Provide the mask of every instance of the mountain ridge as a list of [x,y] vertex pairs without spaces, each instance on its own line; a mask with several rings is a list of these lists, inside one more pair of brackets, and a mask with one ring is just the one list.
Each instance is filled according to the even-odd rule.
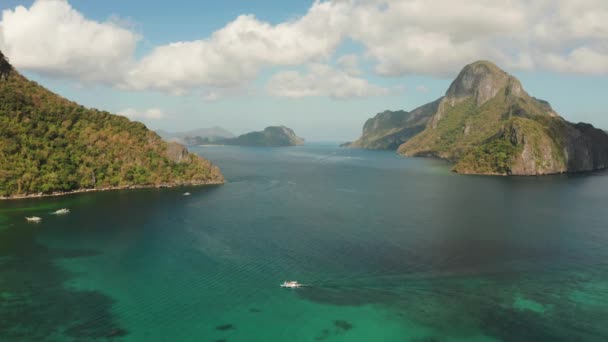
[[0,199],[66,194],[76,192],[139,187],[164,187],[186,185],[221,184],[224,180],[219,169],[207,160],[189,152],[182,145],[163,142],[160,137],[141,123],[130,121],[125,117],[94,109],[90,109],[68,100],[27,79],[14,69],[4,56],[0,56]]
[[[548,102],[531,96],[525,90],[519,80],[488,61],[478,61],[465,66],[451,84],[444,96],[426,105],[433,104],[434,109],[422,117],[424,129],[406,139],[397,149],[398,153],[407,156],[437,157],[454,162],[454,172],[468,174],[513,175],[537,175],[598,170],[608,168],[608,134],[585,123],[570,123],[553,110]],[[391,129],[397,130],[412,128],[402,124]],[[365,127],[362,136],[358,141],[366,137]],[[368,144],[361,147],[376,147]],[[350,146],[357,147],[357,143]]]
[[351,143],[344,144],[344,147],[363,148],[377,150],[395,150],[403,143],[422,131],[425,127],[432,114],[436,111],[440,99],[419,107],[409,112],[401,110],[397,111],[391,111],[387,110],[377,114],[372,118],[368,119],[364,125],[362,136]]
[[228,139],[223,139],[216,142],[219,144],[243,146],[272,147],[284,147],[300,145],[304,144],[304,139],[297,136],[293,130],[285,126],[268,126],[262,131],[257,131],[246,133],[237,137]]
[[175,142],[190,146],[214,143],[223,139],[236,137],[233,133],[219,126],[213,126],[211,127],[201,128],[180,132],[170,132],[162,130],[158,130],[155,132],[165,140],[171,142]]

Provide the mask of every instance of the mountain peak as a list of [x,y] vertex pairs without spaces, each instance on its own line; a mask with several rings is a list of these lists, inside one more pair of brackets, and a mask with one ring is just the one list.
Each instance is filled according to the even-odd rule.
[[492,98],[502,89],[506,87],[510,87],[510,93],[516,96],[521,96],[524,92],[520,82],[514,77],[510,75],[490,61],[481,60],[467,65],[463,68],[447,90],[446,97],[450,102],[455,103],[459,100],[467,97],[474,96],[478,106]]
[[235,138],[224,139],[219,142],[220,143],[228,145],[249,146],[278,147],[300,145],[304,143],[304,139],[298,137],[292,129],[282,125],[280,126],[269,126],[264,129],[265,130],[246,133]]

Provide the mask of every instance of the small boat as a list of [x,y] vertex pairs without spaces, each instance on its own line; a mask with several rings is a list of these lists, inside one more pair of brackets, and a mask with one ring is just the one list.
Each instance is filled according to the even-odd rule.
[[182,195],[185,196],[189,196],[192,195],[188,192],[186,192]]
[[284,281],[280,286],[284,288],[298,288],[304,286],[296,281]]
[[34,216],[32,217],[26,217],[26,220],[29,222],[40,222],[42,219],[39,217]]
[[54,214],[58,215],[62,215],[67,214],[71,211],[70,210],[65,208],[61,208],[63,209],[60,209],[54,212]]

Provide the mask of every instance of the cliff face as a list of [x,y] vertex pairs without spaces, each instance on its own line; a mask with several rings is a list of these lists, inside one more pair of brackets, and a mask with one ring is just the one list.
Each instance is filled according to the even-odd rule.
[[588,124],[573,124],[560,117],[547,102],[529,96],[519,81],[490,62],[480,61],[466,66],[451,85],[443,98],[439,100],[436,112],[431,116],[424,130],[400,146],[397,152],[407,156],[432,156],[455,161],[454,171],[462,173],[514,175],[535,175],[596,170],[608,167],[608,134]]
[[271,147],[283,147],[300,145],[304,143],[304,139],[298,137],[292,129],[284,126],[270,126],[261,131],[244,134],[235,138],[218,141],[218,143],[229,145],[248,146]]
[[347,145],[348,147],[359,148],[383,150],[396,150],[400,145],[414,136],[424,130],[430,118],[436,111],[440,100],[436,101],[417,108],[410,112],[402,111],[387,111],[377,114],[374,118],[368,119],[364,125],[361,137],[355,141]]
[[10,197],[113,188],[220,183],[224,181],[219,169],[206,160],[189,152],[180,144],[167,144],[156,134],[145,127],[142,123],[130,121],[125,117],[87,108],[63,98],[28,80],[11,67],[7,60],[0,55],[0,197]]

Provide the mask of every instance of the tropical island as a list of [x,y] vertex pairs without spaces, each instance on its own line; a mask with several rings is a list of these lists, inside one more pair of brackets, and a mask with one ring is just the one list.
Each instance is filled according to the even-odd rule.
[[247,133],[234,138],[221,139],[214,142],[217,144],[259,147],[284,147],[300,145],[304,144],[304,139],[297,136],[293,130],[284,126],[270,126],[261,131]]
[[165,140],[171,142],[176,142],[183,145],[192,146],[210,144],[214,144],[221,140],[228,138],[233,138],[234,134],[223,128],[218,126],[202,128],[181,132],[170,132],[163,130],[157,130],[156,133]]
[[75,192],[144,187],[167,187],[185,185],[222,184],[224,180],[220,170],[207,160],[189,152],[181,144],[164,142],[157,134],[151,131],[142,123],[131,121],[125,117],[94,109],[90,109],[68,100],[27,79],[12,67],[4,55],[0,51],[0,195],[1,199],[65,194]]
[[608,133],[585,123],[570,123],[555,112],[548,102],[530,96],[524,89],[519,80],[488,61],[478,61],[464,67],[443,97],[410,111],[386,111],[378,114],[364,124],[362,137],[345,146],[356,148],[395,150],[403,156],[435,157],[448,160],[454,163],[453,171],[465,174],[510,175],[538,175],[599,170],[608,167]]

